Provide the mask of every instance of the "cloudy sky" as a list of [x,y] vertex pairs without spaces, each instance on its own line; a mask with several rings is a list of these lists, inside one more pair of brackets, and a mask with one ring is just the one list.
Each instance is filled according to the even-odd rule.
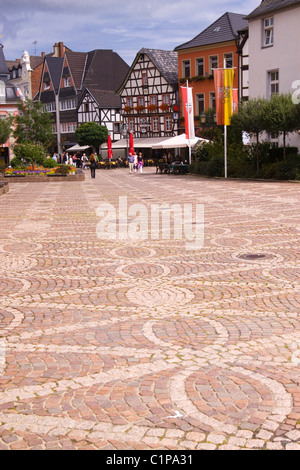
[[111,49],[117,52],[130,66],[136,54],[142,47],[172,50],[177,46],[193,38],[227,11],[237,13],[248,14],[260,4],[260,0],[147,0],[129,0],[125,1],[115,0],[0,0],[0,41],[4,46],[4,52],[7,60],[12,60],[21,57],[23,50],[27,50],[30,55],[52,52],[54,43],[61,41],[73,51],[82,51],[86,52],[95,49]]

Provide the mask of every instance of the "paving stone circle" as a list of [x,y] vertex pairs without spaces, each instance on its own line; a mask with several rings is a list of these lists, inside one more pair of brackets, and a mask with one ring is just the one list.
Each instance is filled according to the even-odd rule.
[[[0,450],[94,450],[240,450],[245,449],[300,450],[300,357],[299,218],[300,186],[296,183],[239,181],[156,174],[154,168],[145,168],[143,175],[130,175],[126,170],[98,171],[95,180],[86,172],[86,181],[67,183],[11,184],[9,192],[0,197]],[[97,233],[97,209],[104,201],[117,208],[121,197],[128,196],[128,205],[141,204],[150,213],[152,204],[204,204],[204,246],[196,250],[187,250],[185,240],[148,238],[141,240],[98,238]],[[127,218],[122,214],[119,225],[124,228]]]

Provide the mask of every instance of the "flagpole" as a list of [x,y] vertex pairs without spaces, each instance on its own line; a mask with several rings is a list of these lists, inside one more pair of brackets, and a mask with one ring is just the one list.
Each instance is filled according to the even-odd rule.
[[191,151],[190,134],[191,129],[190,122],[190,117],[189,106],[189,102],[188,95],[189,97],[188,90],[188,80],[186,81],[187,89],[187,98],[188,114],[188,122],[189,138],[189,164],[191,164]]
[[225,178],[227,178],[227,125],[224,125],[224,164],[225,174]]
[[[227,177],[227,126],[228,125],[224,124],[224,172],[225,180]],[[224,57],[224,61],[223,65],[225,70],[227,68],[226,65],[226,60]]]

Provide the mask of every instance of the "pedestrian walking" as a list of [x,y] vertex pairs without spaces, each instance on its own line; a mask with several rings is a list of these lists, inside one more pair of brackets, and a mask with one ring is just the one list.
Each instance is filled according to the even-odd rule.
[[134,171],[137,172],[138,164],[138,157],[135,151],[134,152],[133,156],[134,158]]
[[143,158],[142,153],[139,153],[138,158],[138,170],[141,174],[143,171]]
[[82,157],[81,156],[82,168],[84,170],[86,169],[86,165],[88,161],[88,159],[85,153],[84,153]]
[[130,154],[129,152],[128,159],[127,157],[129,168],[129,172],[132,173],[134,169],[134,157],[131,152]]
[[91,178],[95,178],[96,162],[95,156],[92,154],[89,160],[90,161],[91,177]]

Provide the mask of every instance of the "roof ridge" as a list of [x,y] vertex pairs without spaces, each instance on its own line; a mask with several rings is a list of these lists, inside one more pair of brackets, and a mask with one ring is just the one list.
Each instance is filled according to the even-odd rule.
[[[200,39],[205,37],[205,35],[209,36],[209,32],[215,27],[214,31],[216,31],[217,25],[223,21],[227,21],[231,33],[233,37],[231,39],[225,38],[220,37],[220,40],[211,42],[207,42],[207,44],[212,44],[214,43],[227,41],[231,40],[237,36],[237,34],[234,28],[233,17],[241,21],[242,19],[246,24],[245,15],[243,14],[231,12],[225,12],[218,18],[214,22],[209,25],[197,35],[190,40],[178,46],[174,49],[176,51],[182,49],[187,48],[189,44],[197,43],[194,45],[189,46],[191,47],[195,47],[200,44],[196,42],[201,40]],[[203,43],[199,45],[204,45]]]

